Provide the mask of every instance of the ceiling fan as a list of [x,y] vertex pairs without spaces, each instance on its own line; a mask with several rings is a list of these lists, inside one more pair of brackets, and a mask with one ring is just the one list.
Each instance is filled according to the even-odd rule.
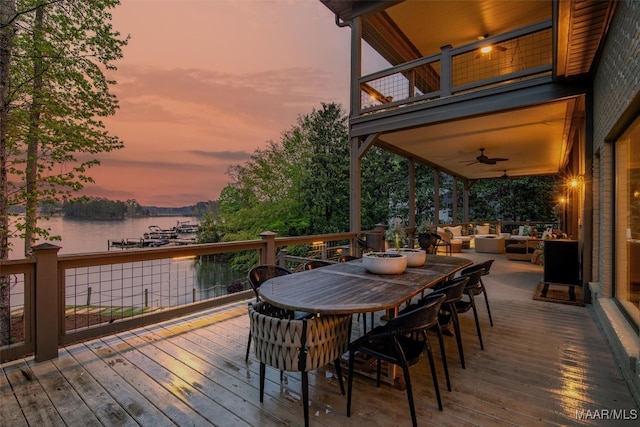
[[[498,51],[503,52],[507,50],[507,48],[503,46],[496,44],[487,44],[480,47],[478,52],[475,57],[477,59],[484,55],[491,53],[494,49]],[[481,41],[487,38],[488,38],[488,34],[486,34],[477,38]]]
[[476,163],[480,163],[489,165],[493,165],[497,163],[498,162],[510,160],[507,158],[491,158],[485,155],[484,152],[485,148],[480,148],[480,154],[474,161],[470,161],[467,165],[468,166]]

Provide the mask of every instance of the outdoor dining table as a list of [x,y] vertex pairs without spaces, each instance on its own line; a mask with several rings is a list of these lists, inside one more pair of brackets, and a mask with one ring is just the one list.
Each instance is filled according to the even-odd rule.
[[[472,260],[449,256],[428,255],[423,266],[407,268],[402,274],[388,275],[373,274],[367,271],[359,259],[345,263],[339,263],[298,273],[275,277],[263,283],[259,289],[261,298],[271,304],[289,310],[321,314],[350,314],[372,312],[386,310],[390,317],[397,315],[398,309],[403,303],[420,294],[425,290],[447,279],[460,270],[472,264]],[[391,384],[396,381],[396,372],[395,365],[384,368],[381,380]],[[355,368],[364,375],[373,376],[372,367],[364,362]]]
[[458,271],[472,264],[471,260],[459,257],[428,255],[426,261],[421,267],[409,267],[402,274],[386,275],[369,273],[364,267],[360,259],[344,263],[339,263],[294,274],[275,277],[265,282],[259,289],[261,298],[271,304],[288,310],[324,314],[349,314],[371,312],[385,310],[395,312],[400,305],[429,288],[453,275]]

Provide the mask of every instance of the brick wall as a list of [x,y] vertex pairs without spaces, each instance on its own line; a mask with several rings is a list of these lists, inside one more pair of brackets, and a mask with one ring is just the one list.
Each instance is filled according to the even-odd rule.
[[640,90],[640,2],[631,0],[619,1],[606,41],[604,49],[596,71],[594,82],[594,141],[596,150],[627,108],[633,98]]
[[[594,159],[594,164],[599,164],[598,194],[599,198],[598,215],[594,217],[594,237],[599,236],[597,249],[594,247],[594,262],[599,264],[593,268],[594,276],[592,281],[601,281],[603,296],[611,296],[612,286],[611,280],[613,268],[611,255],[613,250],[612,239],[613,222],[612,207],[615,202],[612,183],[613,156],[610,144],[605,144],[605,139],[629,106],[632,100],[640,91],[640,2],[633,0],[622,0],[618,4],[594,78],[594,153],[600,153],[599,162]],[[604,256],[595,256],[600,253]]]

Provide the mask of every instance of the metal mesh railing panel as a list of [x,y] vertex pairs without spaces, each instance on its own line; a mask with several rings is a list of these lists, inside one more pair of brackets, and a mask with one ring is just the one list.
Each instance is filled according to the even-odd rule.
[[550,28],[541,31],[493,44],[490,52],[483,53],[478,49],[460,54],[452,57],[452,83],[453,87],[464,85],[483,80],[490,79],[550,64],[552,63],[552,33]]

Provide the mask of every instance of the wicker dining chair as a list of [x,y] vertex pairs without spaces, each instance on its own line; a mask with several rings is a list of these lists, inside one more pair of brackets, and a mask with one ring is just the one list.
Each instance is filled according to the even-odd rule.
[[250,328],[254,343],[255,356],[260,362],[260,402],[263,402],[266,364],[282,371],[301,372],[302,380],[302,398],[305,426],[309,426],[308,372],[322,367],[333,362],[339,382],[341,392],[344,396],[344,386],[340,358],[348,349],[351,331],[351,315],[323,315],[308,319],[290,319],[286,310],[275,307],[263,301],[249,304]]
[[[272,278],[293,273],[289,270],[275,265],[265,265],[267,264],[257,266],[251,269],[248,274],[248,281],[256,296],[256,302],[260,301],[258,289],[263,283]],[[245,360],[246,363],[249,357],[250,349],[252,339],[250,331],[248,339]],[[289,313],[291,317],[297,317],[297,318],[309,316],[309,313]]]
[[439,310],[446,296],[442,295],[428,295],[417,308],[389,320],[386,325],[375,328],[349,345],[349,373],[347,399],[347,414],[349,418],[351,411],[351,398],[352,394],[355,357],[356,353],[367,355],[377,360],[377,386],[380,386],[381,360],[400,366],[403,370],[404,378],[413,426],[417,425],[409,368],[420,360],[421,355],[426,352],[428,357],[439,409],[442,410],[442,405],[433,355],[426,330],[437,324]]

